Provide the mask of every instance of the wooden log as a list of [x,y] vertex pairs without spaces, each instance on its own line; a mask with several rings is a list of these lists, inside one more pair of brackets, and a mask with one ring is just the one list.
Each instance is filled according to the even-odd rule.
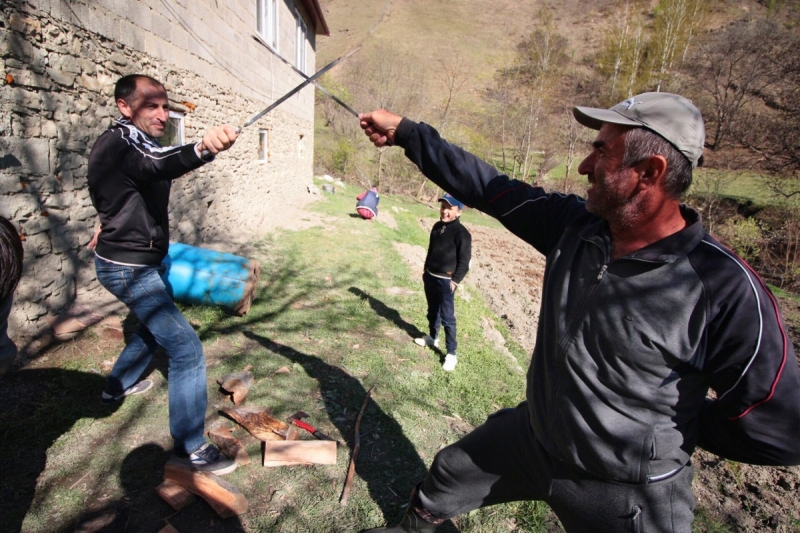
[[296,441],[279,441],[263,442],[263,466],[271,467],[276,466],[286,466],[300,464],[336,464],[336,458],[337,447],[335,441],[321,441],[317,440],[309,441],[300,440]]
[[240,372],[236,372],[228,374],[218,379],[217,382],[223,390],[230,394],[232,400],[235,405],[240,405],[244,400],[254,380],[253,374],[249,371],[253,366],[248,365]]
[[243,444],[231,434],[230,430],[226,427],[222,427],[209,431],[208,434],[211,439],[220,449],[225,456],[235,461],[237,465],[242,466],[250,464],[250,459]]
[[230,408],[226,407],[221,409],[223,413],[229,416],[255,437],[262,441],[275,440],[286,440],[290,427],[289,425],[269,415],[267,408],[246,406],[242,407]]
[[346,506],[355,472],[355,465],[360,447],[360,424],[371,394],[375,386],[373,385],[367,392],[364,400],[356,420],[355,429],[354,446],[349,467],[340,501],[340,506]]
[[177,511],[197,500],[196,499],[195,495],[180,485],[171,481],[165,480],[156,489],[156,491],[160,497],[166,501],[173,509]]
[[168,461],[165,466],[165,479],[181,486],[207,501],[220,517],[225,518],[242,514],[247,511],[248,505],[246,497],[232,484],[211,473],[194,470],[190,461],[174,458]]

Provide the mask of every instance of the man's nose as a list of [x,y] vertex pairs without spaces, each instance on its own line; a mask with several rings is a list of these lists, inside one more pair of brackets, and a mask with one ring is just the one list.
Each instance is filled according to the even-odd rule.
[[169,113],[168,109],[162,108],[160,108],[160,112],[158,118],[160,120],[164,122],[167,122],[169,117]]
[[578,173],[581,175],[587,175],[591,172],[593,164],[593,158],[591,154],[582,161],[578,167]]

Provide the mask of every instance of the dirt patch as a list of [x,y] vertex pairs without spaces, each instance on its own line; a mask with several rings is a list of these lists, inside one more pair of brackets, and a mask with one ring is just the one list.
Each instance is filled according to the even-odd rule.
[[379,212],[379,214],[376,218],[377,221],[387,226],[392,229],[397,229],[398,225],[395,219],[390,212],[384,210]]
[[505,340],[502,334],[496,329],[492,320],[486,317],[482,317],[482,326],[485,337],[493,342],[497,351],[508,358],[511,366],[514,370],[520,373],[524,373],[524,369],[519,364],[517,360],[505,346]]

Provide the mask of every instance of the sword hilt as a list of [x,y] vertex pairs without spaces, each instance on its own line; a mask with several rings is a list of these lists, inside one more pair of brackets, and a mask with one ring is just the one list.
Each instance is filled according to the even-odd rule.
[[[208,150],[205,149],[201,151],[201,159],[202,159],[206,161],[210,161],[213,156],[212,155]],[[235,131],[237,135],[241,132],[244,126],[240,126],[235,128]]]

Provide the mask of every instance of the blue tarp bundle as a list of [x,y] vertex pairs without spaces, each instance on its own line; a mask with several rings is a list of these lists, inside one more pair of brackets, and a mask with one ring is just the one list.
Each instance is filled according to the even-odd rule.
[[241,316],[247,313],[253,300],[261,266],[257,261],[230,254],[179,243],[171,242],[164,263],[167,268],[162,278],[174,300],[184,303],[205,305],[222,307],[232,313]]

